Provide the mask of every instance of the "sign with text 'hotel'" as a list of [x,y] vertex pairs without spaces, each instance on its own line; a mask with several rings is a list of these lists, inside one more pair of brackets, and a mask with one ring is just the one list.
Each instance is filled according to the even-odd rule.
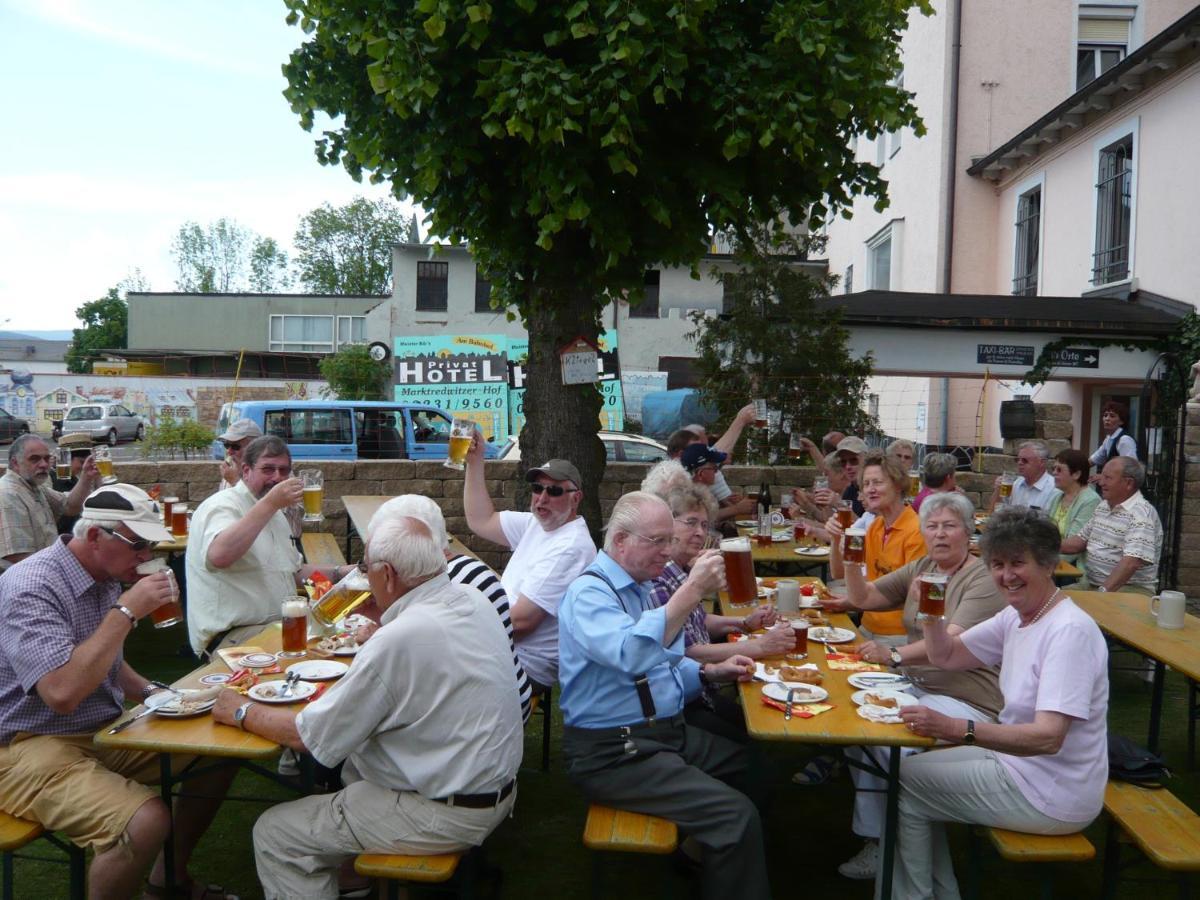
[[394,397],[395,401],[437,406],[454,416],[463,416],[476,422],[485,436],[494,441],[502,441],[508,437],[508,385],[507,338],[502,335],[441,335],[421,337],[396,337],[394,349]]
[[[601,334],[599,341],[600,350],[597,361],[598,387],[603,400],[599,419],[601,429],[619,431],[624,429],[624,407],[616,330],[610,330]],[[524,338],[510,338],[508,343],[509,381],[510,386],[509,399],[510,431],[511,435],[518,435],[525,422],[524,403],[528,340]]]

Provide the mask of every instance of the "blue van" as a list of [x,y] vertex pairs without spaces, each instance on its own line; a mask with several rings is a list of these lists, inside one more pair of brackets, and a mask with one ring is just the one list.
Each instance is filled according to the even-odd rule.
[[[446,459],[452,416],[437,407],[382,401],[344,401],[252,400],[223,404],[214,434],[222,434],[234,420],[250,418],[267,434],[274,434],[287,440],[293,460],[356,460],[389,459],[437,460]],[[219,440],[214,439],[212,449],[213,459],[224,459],[224,448]],[[490,442],[485,445],[485,459],[498,458],[498,449]]]

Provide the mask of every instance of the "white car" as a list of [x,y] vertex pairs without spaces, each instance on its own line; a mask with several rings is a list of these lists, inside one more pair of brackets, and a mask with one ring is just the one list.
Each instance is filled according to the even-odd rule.
[[70,405],[62,421],[62,434],[82,433],[87,435],[94,441],[115,445],[121,440],[142,440],[145,434],[144,420],[119,403],[107,402]]
[[[668,455],[666,446],[642,435],[610,431],[600,431],[599,435],[605,447],[607,462],[628,462],[651,463],[666,459]],[[521,454],[518,437],[514,436],[500,449],[499,460],[521,460]]]

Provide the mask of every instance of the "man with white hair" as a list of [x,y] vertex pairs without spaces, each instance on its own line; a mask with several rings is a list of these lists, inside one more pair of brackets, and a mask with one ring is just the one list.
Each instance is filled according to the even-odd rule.
[[452,552],[443,514],[439,506],[431,499],[421,495],[408,494],[395,497],[382,504],[373,515],[368,525],[368,533],[373,532],[378,525],[390,518],[408,516],[421,520],[429,529],[435,542],[442,548],[447,564],[447,572],[451,583],[464,585],[478,590],[492,605],[498,615],[508,637],[512,655],[518,695],[521,704],[522,722],[527,722],[532,712],[532,686],[516,654],[508,597],[498,575],[486,564],[474,556]]
[[564,721],[563,746],[568,775],[590,800],[617,808],[668,818],[702,847],[705,897],[767,898],[771,895],[766,872],[761,821],[752,801],[728,782],[744,783],[748,772],[746,748],[728,739],[684,723],[683,708],[708,683],[750,680],[755,663],[745,656],[701,664],[685,655],[683,624],[705,595],[724,585],[724,567],[719,551],[702,551],[684,583],[661,607],[650,597],[650,585],[670,559],[675,527],[669,506],[659,497],[638,491],[619,498],[608,523],[604,549],[564,595],[559,614],[561,700]]
[[480,844],[510,812],[524,745],[520,707],[512,685],[511,651],[504,630],[489,603],[477,590],[449,583],[443,551],[426,525],[412,516],[388,517],[369,530],[362,564],[383,620],[336,687],[300,711],[249,702],[234,692],[224,692],[213,709],[214,718],[311,755],[329,768],[343,761],[343,790],[278,805],[264,813],[253,828],[256,863],[266,898],[338,897],[338,866],[361,853],[425,855],[455,852]]
[[[1013,483],[1011,495],[1006,505],[1039,509],[1044,512],[1048,511],[1053,500],[1062,493],[1055,485],[1053,476],[1047,469],[1047,461],[1050,455],[1047,445],[1040,441],[1025,441],[1018,446],[1017,466],[1020,477]],[[995,480],[994,490],[991,499],[991,508],[995,507],[999,499],[999,491],[1003,476],[998,476]]]

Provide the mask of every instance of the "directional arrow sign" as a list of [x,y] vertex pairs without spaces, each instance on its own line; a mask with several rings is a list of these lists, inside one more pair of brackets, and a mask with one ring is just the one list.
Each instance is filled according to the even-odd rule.
[[1052,365],[1059,367],[1068,367],[1098,369],[1101,350],[1093,348],[1064,348],[1051,352],[1050,357]]

